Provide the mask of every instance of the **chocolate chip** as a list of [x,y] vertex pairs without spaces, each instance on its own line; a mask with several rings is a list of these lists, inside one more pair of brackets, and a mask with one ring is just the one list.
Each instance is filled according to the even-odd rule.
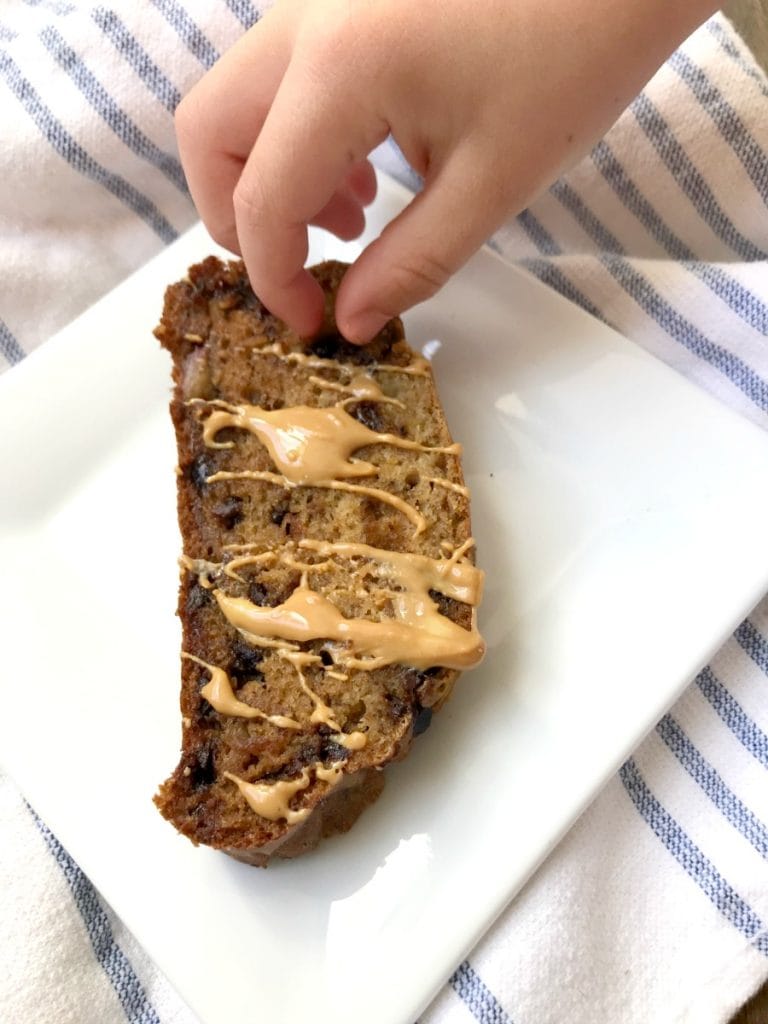
[[435,590],[429,589],[429,597],[436,603],[440,614],[449,618],[454,619],[458,613],[459,607],[458,602],[451,598]]
[[267,589],[261,583],[254,581],[249,585],[248,592],[248,599],[254,604],[260,606],[264,606],[269,604],[269,595]]
[[356,405],[352,411],[352,416],[370,430],[379,433],[384,433],[384,426],[382,418],[378,409],[373,402],[361,402]]
[[214,751],[211,743],[206,743],[198,748],[193,759],[189,765],[190,771],[189,778],[192,789],[197,790],[209,786],[214,782],[216,775]]
[[263,680],[263,674],[258,667],[263,659],[264,654],[261,648],[250,646],[239,638],[233,641],[231,648],[231,658],[227,670],[233,683],[237,686],[242,685],[243,682],[251,680]]
[[413,720],[413,735],[416,736],[420,735],[428,729],[431,723],[433,713],[431,707],[422,707],[416,713]]
[[319,358],[328,359],[332,359],[336,358],[340,346],[344,344],[344,339],[337,333],[329,333],[316,338],[310,347],[310,352]]
[[409,711],[409,705],[400,698],[394,694],[388,693],[385,695],[385,699],[388,703],[390,712],[395,719],[400,719]]
[[211,597],[210,592],[198,583],[193,583],[188,592],[185,603],[185,609],[188,614],[211,604]]
[[310,347],[310,352],[319,358],[336,360],[340,362],[352,363],[358,365],[366,365],[374,361],[372,355],[366,349],[348,342],[337,332],[330,332],[315,339]]
[[271,522],[275,525],[280,526],[288,512],[288,503],[282,503],[273,507],[270,514]]
[[345,760],[348,756],[347,749],[332,739],[325,738],[320,748],[319,756],[319,760],[324,761],[337,762]]
[[230,530],[244,518],[244,514],[242,510],[243,498],[236,496],[231,496],[213,507],[212,511],[214,515],[225,529]]
[[190,463],[185,468],[184,472],[186,477],[194,486],[198,493],[202,493],[206,485],[207,478],[215,473],[215,467],[210,457],[205,454],[200,454]]
[[279,774],[289,777],[295,776],[307,766],[322,760],[321,753],[324,743],[324,739],[316,733],[311,735],[303,742],[289,762],[285,765],[284,770]]

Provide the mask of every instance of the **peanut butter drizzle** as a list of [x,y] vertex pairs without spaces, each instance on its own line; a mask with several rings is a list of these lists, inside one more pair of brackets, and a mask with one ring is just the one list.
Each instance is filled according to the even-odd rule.
[[385,395],[376,381],[366,373],[358,373],[352,376],[348,384],[343,384],[327,380],[313,375],[309,377],[309,381],[323,390],[329,390],[348,396],[341,404],[342,406],[359,401],[368,401],[394,405],[400,408],[406,408],[400,400]]
[[269,551],[254,555],[245,555],[231,559],[227,563],[223,565],[223,570],[226,575],[240,582],[244,582],[243,577],[236,572],[236,569],[253,564],[271,564],[278,560],[274,552]]
[[343,762],[334,762],[327,768],[319,764],[316,766],[315,773],[317,778],[328,783],[332,786],[336,784],[340,780],[343,773],[342,768]]
[[469,489],[465,486],[451,481],[445,478],[427,477],[426,481],[445,488],[461,495],[465,497],[469,497]]
[[187,570],[196,574],[198,578],[198,582],[204,589],[211,589],[212,585],[210,581],[210,576],[215,576],[220,567],[219,563],[214,562],[202,559],[192,559],[183,553],[179,559],[179,564]]
[[[433,581],[449,596],[458,593],[479,595],[481,576],[476,569],[473,588],[450,578],[455,574],[464,575],[468,566],[449,560],[435,561],[424,557],[381,552],[382,563],[403,588],[393,596],[394,617],[378,621],[360,618],[346,618],[327,598],[308,587],[305,578],[283,604],[267,608],[256,605],[244,598],[232,597],[215,588],[212,593],[226,619],[247,638],[267,637],[301,643],[319,639],[326,639],[350,645],[352,657],[341,655],[338,662],[343,666],[371,669],[394,663],[421,668],[439,666],[462,669],[478,664],[484,653],[484,645],[473,618],[472,628],[468,631],[441,614],[428,592]],[[409,568],[408,557],[416,558],[414,566]]]
[[301,724],[291,718],[279,715],[269,715],[250,705],[241,701],[235,696],[229,677],[224,669],[210,664],[197,657],[186,652],[182,652],[181,657],[199,665],[211,673],[211,680],[201,688],[200,693],[216,711],[224,715],[247,718],[260,718],[282,728],[301,730]]
[[336,734],[335,741],[349,750],[359,750],[364,748],[367,742],[367,737],[361,732],[345,733],[333,716],[332,710],[308,684],[301,667],[311,664],[323,664],[320,656],[293,650],[284,649],[278,654],[292,664],[297,672],[301,687],[314,704],[314,708],[310,718],[312,724],[318,723],[327,725]]
[[[254,349],[254,353],[263,354],[271,354],[289,363],[316,368],[326,367],[352,375],[360,370],[360,366],[356,364],[341,363],[337,360],[308,355],[300,352],[286,352],[279,341],[272,344]],[[430,363],[421,356],[415,356],[407,366],[397,366],[392,364],[378,363],[369,364],[365,368],[366,372],[385,372],[400,373],[408,375],[430,377],[431,373]]]
[[310,783],[310,768],[304,768],[301,774],[295,780],[283,780],[272,783],[250,783],[229,772],[223,772],[224,777],[235,783],[248,804],[255,813],[271,821],[285,820],[289,826],[303,822],[310,813],[310,808],[294,810],[288,805],[295,794],[307,788]]
[[317,761],[313,766],[304,768],[299,776],[292,780],[281,780],[271,783],[250,783],[229,772],[224,772],[223,776],[236,784],[249,805],[258,815],[272,821],[285,820],[288,825],[298,824],[306,819],[310,812],[311,808],[291,809],[290,802],[296,794],[306,789],[310,785],[312,770],[316,779],[326,783],[329,789],[337,785],[343,776],[342,762],[334,762],[327,768]]
[[383,574],[402,589],[390,592],[390,597],[397,598],[403,591],[424,592],[433,589],[447,596],[476,607],[481,601],[484,573],[470,562],[460,560],[474,545],[474,538],[469,538],[447,558],[434,559],[424,555],[380,549],[361,543],[341,543],[304,539],[298,542],[299,548],[310,550],[327,558],[335,555],[350,559],[364,559],[380,566]]
[[209,403],[216,408],[204,421],[203,441],[210,448],[232,448],[235,442],[215,442],[217,432],[229,427],[245,429],[256,436],[266,447],[276,467],[285,478],[295,485],[324,485],[328,482],[377,475],[377,466],[361,460],[352,460],[351,455],[360,448],[381,444],[420,452],[460,455],[461,445],[429,446],[392,434],[376,432],[365,426],[339,406],[321,407],[299,406],[269,411],[253,405],[233,405],[216,400]]
[[[425,517],[413,506],[398,496],[381,489],[349,483],[345,481],[330,480],[310,485],[317,488],[344,491],[369,496],[394,507],[409,519],[415,527],[414,536],[418,536],[425,531],[427,524]],[[231,479],[252,479],[266,482],[288,489],[303,485],[295,484],[279,474],[268,471],[256,471],[246,470],[237,472],[221,471],[206,478],[207,483]]]

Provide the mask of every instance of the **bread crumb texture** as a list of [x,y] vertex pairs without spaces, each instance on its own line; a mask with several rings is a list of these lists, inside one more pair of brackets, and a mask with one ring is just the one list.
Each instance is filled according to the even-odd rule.
[[186,279],[168,288],[157,338],[172,356],[174,388],[171,411],[178,447],[178,513],[183,542],[178,612],[182,623],[182,749],[179,765],[154,798],[161,813],[187,837],[258,865],[311,850],[323,836],[346,831],[382,790],[385,765],[402,758],[449,696],[461,669],[477,664],[484,650],[475,619],[483,575],[476,567],[459,447],[450,437],[428,363],[407,347],[399,320],[394,320],[366,347],[351,346],[337,333],[332,308],[346,265],[328,262],[311,269],[327,296],[324,326],[317,339],[303,341],[267,310],[253,293],[241,262],[224,263],[212,257],[191,268]]

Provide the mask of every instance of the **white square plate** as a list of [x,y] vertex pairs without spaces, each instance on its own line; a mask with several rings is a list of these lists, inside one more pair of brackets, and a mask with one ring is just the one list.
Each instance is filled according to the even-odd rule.
[[[174,444],[168,415],[169,361],[150,334],[161,309],[163,288],[212,248],[201,228],[195,228],[0,381],[0,529],[2,653],[0,755],[28,798],[206,1024],[293,1023],[327,1017],[339,1023],[388,1024],[412,1021],[602,784],[768,587],[768,438],[624,339],[484,250],[436,298],[407,317],[408,335],[417,348],[432,339],[436,375],[452,431],[464,444],[480,563],[488,572],[481,624],[489,646],[484,666],[462,679],[452,700],[404,763],[391,770],[384,794],[348,835],[327,841],[313,854],[259,871],[187,842],[158,816],[150,797],[175,764],[180,726],[177,710],[178,648]],[[374,232],[400,208],[407,195],[384,179],[370,221]],[[313,258],[357,252],[316,234]]]

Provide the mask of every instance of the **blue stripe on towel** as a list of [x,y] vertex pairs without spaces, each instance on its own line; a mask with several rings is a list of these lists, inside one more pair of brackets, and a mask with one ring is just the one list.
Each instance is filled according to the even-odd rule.
[[26,353],[10,330],[1,318],[0,321],[0,353],[9,364],[13,365],[19,362],[25,357]]
[[220,58],[217,50],[205,36],[186,11],[176,0],[151,0],[152,4],[160,11],[190,51],[207,70]]
[[640,814],[666,848],[717,909],[759,952],[768,957],[768,933],[762,921],[745,901],[722,876],[716,868],[660,803],[650,790],[640,773],[634,760],[630,758],[620,769],[619,776],[629,797]]
[[765,153],[751,135],[736,111],[702,69],[693,63],[687,55],[677,50],[668,60],[668,64],[688,87],[715,124],[722,137],[730,146],[765,203],[768,203],[768,161]]
[[632,104],[631,109],[638,123],[682,191],[690,200],[700,217],[720,239],[745,261],[762,261],[767,253],[758,247],[739,231],[726,215],[709,186],[672,132],[665,120],[645,94],[640,94]]
[[46,825],[41,821],[32,808],[27,805],[44,840],[65,879],[84,924],[96,959],[104,971],[117,996],[130,1024],[162,1024],[130,962],[114,938],[110,924],[94,887]]
[[763,95],[768,97],[768,86],[763,75],[759,72],[744,59],[737,47],[727,34],[720,23],[712,18],[706,25],[709,32],[717,39],[722,50],[739,68],[742,72],[755,81]]
[[768,641],[747,618],[737,629],[734,635],[739,644],[761,670],[768,675]]
[[518,215],[517,221],[539,250],[542,255],[547,256],[559,255],[563,252],[553,237],[530,211],[527,209]]
[[618,239],[597,217],[586,204],[572,186],[564,181],[558,181],[551,187],[550,192],[574,217],[587,234],[594,240],[600,250],[623,256],[626,252]]
[[768,768],[768,737],[748,715],[718,679],[714,675],[708,665],[696,676],[695,683],[719,716],[745,748],[763,767]]
[[601,320],[605,319],[600,310],[548,259],[526,258],[519,261],[522,267],[537,277],[541,281],[554,289],[566,298],[578,305],[593,316]]
[[188,194],[185,177],[180,163],[175,157],[160,150],[119,106],[72,48],[66,42],[55,28],[49,26],[40,33],[40,38],[48,51],[66,72],[93,108],[125,146],[157,169],[183,193]]
[[591,152],[592,161],[625,207],[636,217],[654,239],[677,261],[706,284],[715,295],[752,328],[764,335],[768,335],[768,307],[755,294],[717,266],[696,260],[694,253],[664,222],[653,206],[640,191],[604,139]]
[[37,93],[8,54],[0,48],[0,73],[43,135],[55,150],[78,172],[106,189],[135,213],[167,244],[179,235],[154,204],[120,176],[110,172],[89,155],[75,140],[41,100]]
[[40,7],[44,9],[49,10],[56,14],[63,16],[73,13],[76,9],[74,5],[65,3],[58,0],[23,0],[29,6]]
[[[601,320],[605,319],[601,311],[573,283],[563,272],[547,259],[525,258],[519,261],[523,267],[565,297],[581,306],[587,312]],[[562,254],[558,244],[530,210],[525,210],[515,219],[543,255],[553,256]]]
[[153,61],[130,32],[115,12],[102,7],[96,7],[91,13],[93,20],[140,79],[149,91],[153,93],[172,115],[181,100],[181,93]]
[[225,0],[227,6],[246,29],[252,27],[259,18],[259,13],[254,7],[250,0]]
[[704,758],[671,715],[667,713],[657,726],[657,731],[668,747],[707,796],[729,822],[754,848],[764,859],[768,860],[768,829],[725,783],[719,774]]
[[614,279],[635,302],[673,339],[718,370],[762,411],[768,412],[768,383],[740,358],[711,341],[692,323],[670,305],[653,286],[648,279],[620,254],[623,250],[617,239],[598,219],[569,184],[561,182],[552,187],[552,193],[605,252],[597,257]]
[[463,961],[456,970],[450,979],[449,983],[464,1002],[477,1020],[483,1024],[512,1024],[511,1019],[493,994],[467,961]]
[[600,260],[612,276],[651,318],[676,341],[719,371],[763,412],[768,412],[768,383],[743,360],[710,340],[692,323],[665,301],[645,277],[626,260],[606,255]]

